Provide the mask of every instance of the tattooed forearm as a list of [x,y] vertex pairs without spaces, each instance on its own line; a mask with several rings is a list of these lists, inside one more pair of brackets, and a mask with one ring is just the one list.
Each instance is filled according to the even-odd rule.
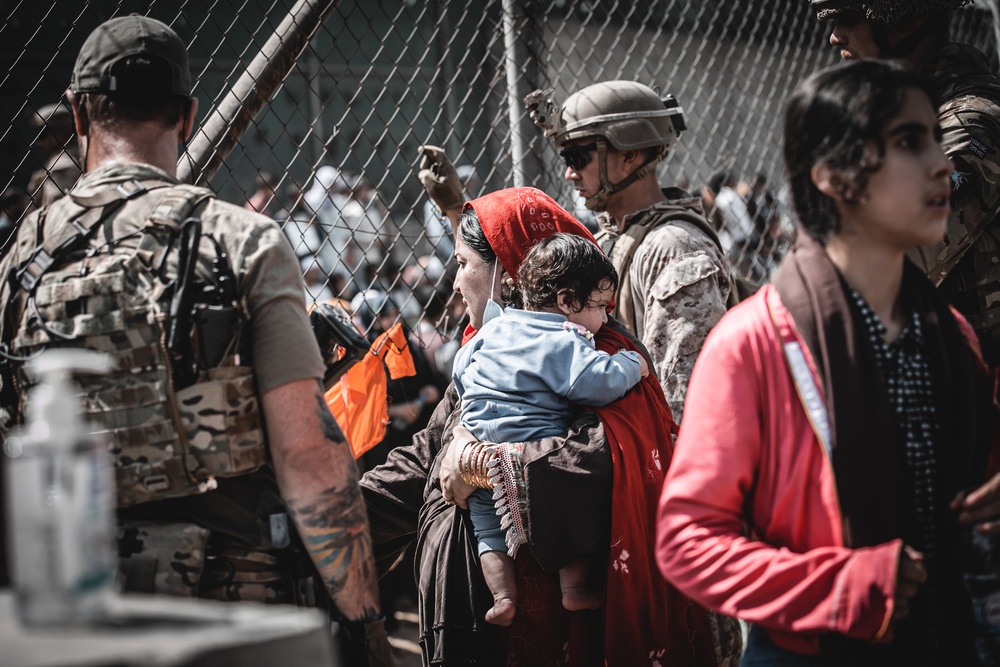
[[332,441],[341,443],[346,442],[344,435],[329,409],[324,399],[322,390],[315,396],[318,403],[318,409],[317,413],[323,433],[325,438]]
[[304,544],[321,575],[327,588],[334,599],[354,582],[375,578],[372,555],[372,548],[364,505],[357,484],[350,484],[343,487],[332,487],[323,492],[317,501],[299,506],[292,504],[289,508],[301,531]]

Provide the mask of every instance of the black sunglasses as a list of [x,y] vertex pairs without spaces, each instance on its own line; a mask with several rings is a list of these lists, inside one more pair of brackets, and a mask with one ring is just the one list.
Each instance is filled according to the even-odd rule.
[[564,161],[567,166],[575,171],[579,171],[589,164],[593,158],[592,152],[598,149],[598,143],[590,143],[592,144],[569,146],[559,151],[559,155]]

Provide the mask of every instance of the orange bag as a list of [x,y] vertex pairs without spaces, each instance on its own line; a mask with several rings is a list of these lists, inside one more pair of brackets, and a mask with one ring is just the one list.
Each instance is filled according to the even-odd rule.
[[386,368],[393,379],[416,375],[414,364],[401,323],[397,323],[374,341],[362,360],[350,368],[325,394],[326,402],[351,447],[354,457],[358,458],[382,440],[389,422],[388,411]]

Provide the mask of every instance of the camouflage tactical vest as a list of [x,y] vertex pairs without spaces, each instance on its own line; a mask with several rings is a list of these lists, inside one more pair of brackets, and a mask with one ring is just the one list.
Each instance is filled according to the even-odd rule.
[[[256,470],[266,462],[266,448],[252,370],[238,359],[240,333],[247,323],[245,305],[238,299],[206,306],[204,296],[221,287],[194,281],[197,258],[215,252],[215,263],[224,262],[233,296],[235,278],[220,247],[210,235],[201,236],[198,214],[213,193],[206,189],[157,181],[130,180],[89,196],[69,195],[41,213],[34,230],[22,230],[34,252],[14,270],[4,336],[12,356],[26,358],[47,347],[83,347],[107,353],[112,359],[112,372],[106,376],[78,377],[86,417],[108,434],[115,465],[119,507],[200,493],[215,488],[215,477],[235,476]],[[235,324],[231,340],[219,335],[226,349],[210,367],[198,362],[210,342],[198,335],[198,327],[220,312]],[[18,367],[18,394],[22,402],[28,382]],[[107,230],[121,227],[133,230],[110,239]],[[167,275],[168,259],[176,259],[177,275]],[[182,297],[193,294],[195,302]]]
[[977,331],[987,361],[992,365],[1000,363],[1000,230],[997,205],[1000,200],[1000,159],[996,156],[1000,145],[1000,80],[992,73],[984,54],[966,45],[950,44],[940,50],[925,67],[940,87],[942,104],[939,110],[939,119],[945,135],[944,147],[955,163],[953,202],[958,208],[950,215],[946,240],[928,250],[919,265],[926,268],[931,279]]
[[[609,314],[620,322],[636,335],[638,327],[634,304],[634,296],[630,272],[630,267],[635,254],[647,235],[662,225],[686,221],[701,231],[722,251],[722,246],[717,234],[708,221],[696,211],[679,204],[656,204],[655,215],[638,215],[621,234],[614,238],[606,229],[601,229],[595,237],[599,245],[609,257],[619,276],[619,285],[616,295],[614,310]],[[760,286],[738,277],[731,272],[730,281],[732,285],[727,302],[727,308],[731,308],[754,293]]]

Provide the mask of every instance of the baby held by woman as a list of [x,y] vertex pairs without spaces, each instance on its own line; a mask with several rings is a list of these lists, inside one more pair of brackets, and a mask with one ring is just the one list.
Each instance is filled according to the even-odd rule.
[[[649,372],[646,360],[636,351],[621,351],[612,355],[594,349],[593,335],[608,321],[606,311],[618,285],[618,276],[610,261],[593,242],[578,236],[560,233],[540,241],[527,255],[517,274],[523,309],[508,307],[500,315],[485,321],[478,334],[457,353],[452,376],[462,401],[461,421],[481,442],[512,443],[535,441],[567,432],[574,406],[604,406],[623,396]],[[509,626],[515,615],[517,590],[513,562],[515,546],[508,551],[508,542],[490,492],[479,489],[468,500],[484,577],[494,597],[494,605],[486,614],[487,622]],[[602,595],[588,586],[589,568],[584,560],[564,566],[559,573],[563,606],[571,611],[600,607]],[[481,447],[477,455],[489,455],[489,451]]]

